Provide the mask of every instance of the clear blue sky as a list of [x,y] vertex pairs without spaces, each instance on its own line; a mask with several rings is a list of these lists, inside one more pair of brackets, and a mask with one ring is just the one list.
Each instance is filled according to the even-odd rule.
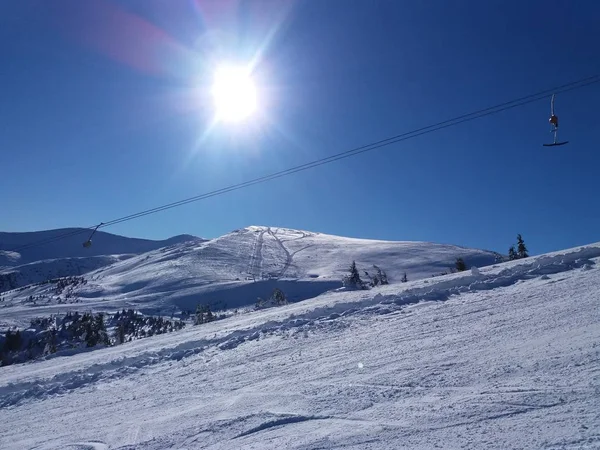
[[[0,4],[0,191],[2,195],[1,231],[26,231],[90,225],[244,181],[600,72],[600,2],[463,0],[314,1],[105,1],[23,0]],[[546,148],[540,144],[551,140],[548,123],[549,101],[538,102],[304,172],[104,229],[129,236],[163,238],[183,232],[211,238],[248,225],[282,226],[355,237],[442,242],[505,251],[521,232],[533,254],[600,240],[598,121],[600,84],[558,95],[556,100],[562,137],[571,141],[566,147]],[[254,59],[262,96],[261,119],[245,127],[210,126],[213,112],[205,93],[215,61]]]

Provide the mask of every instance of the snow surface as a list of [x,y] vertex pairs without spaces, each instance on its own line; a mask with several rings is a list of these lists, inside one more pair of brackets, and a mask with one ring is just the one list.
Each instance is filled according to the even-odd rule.
[[369,291],[331,292],[307,301],[246,314],[113,347],[65,357],[54,355],[46,360],[0,368],[0,448],[228,449],[233,448],[290,449],[399,449],[465,448],[584,449],[600,448],[600,243],[446,276],[375,288]]
[[[258,297],[268,298],[275,287],[282,289],[290,302],[304,300],[341,287],[343,276],[354,259],[364,281],[368,280],[364,271],[375,274],[374,264],[386,272],[390,283],[399,282],[406,271],[409,281],[449,271],[457,257],[462,257],[468,265],[486,266],[493,263],[499,255],[493,252],[456,246],[426,242],[411,242],[358,239],[305,231],[258,226],[251,226],[205,242],[191,241],[175,244],[128,258],[85,274],[87,283],[73,289],[69,294],[80,302],[75,307],[81,310],[82,304],[89,310],[114,310],[133,307],[145,313],[170,315],[174,310],[195,310],[198,303],[208,303],[214,310],[240,308],[255,304]],[[25,325],[31,317],[67,311],[62,298],[53,294],[54,285],[43,285],[3,294],[5,300],[0,307],[0,320],[5,324]],[[31,296],[47,296],[35,304],[25,301]]]

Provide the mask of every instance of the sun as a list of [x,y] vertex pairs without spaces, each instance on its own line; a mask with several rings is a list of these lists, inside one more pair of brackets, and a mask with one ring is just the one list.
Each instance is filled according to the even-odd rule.
[[245,120],[251,117],[257,111],[257,90],[254,82],[248,69],[243,67],[227,66],[221,66],[214,72],[214,79],[211,91],[215,106],[218,120],[230,122],[237,122]]

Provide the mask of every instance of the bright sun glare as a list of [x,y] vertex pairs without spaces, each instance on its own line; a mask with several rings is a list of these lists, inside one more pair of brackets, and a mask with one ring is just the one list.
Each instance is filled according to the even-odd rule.
[[251,116],[257,110],[257,98],[256,87],[247,69],[238,67],[224,66],[218,69],[215,73],[212,89],[212,93],[217,113],[217,118],[220,120],[235,122],[246,119]]

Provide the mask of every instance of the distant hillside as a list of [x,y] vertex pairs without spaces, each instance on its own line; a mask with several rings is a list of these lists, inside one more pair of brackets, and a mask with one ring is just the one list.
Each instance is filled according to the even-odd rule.
[[[128,254],[139,254],[163,247],[187,241],[203,242],[204,239],[189,235],[183,235],[175,236],[165,240],[152,240],[126,237],[101,231],[95,233],[92,247],[86,249],[81,245],[88,238],[90,231],[77,228],[67,228],[34,232],[0,232],[0,268],[7,268],[31,263],[36,261],[53,259],[107,255]],[[77,231],[82,231],[79,234],[55,241],[42,244],[19,250],[18,247],[51,239],[55,237]]]
[[[90,272],[85,277],[88,282],[72,287],[69,298],[103,307],[120,308],[123,304],[136,306],[147,311],[172,311],[173,307],[193,310],[200,301],[219,307],[236,308],[254,304],[258,297],[268,297],[275,286],[281,287],[291,301],[303,300],[342,286],[342,278],[354,260],[364,281],[369,281],[366,272],[373,276],[376,272],[375,264],[385,272],[390,283],[401,283],[405,272],[409,281],[450,272],[457,258],[462,257],[468,267],[475,266],[481,267],[493,264],[500,256],[495,252],[427,242],[401,242],[350,238],[298,230],[257,226],[251,226],[205,242],[188,242],[143,253]],[[39,303],[50,307],[57,302],[66,300],[52,293],[52,286],[34,286],[21,292],[7,296],[7,304],[17,304],[24,298],[39,297]]]
[[[77,276],[149,251],[185,242],[200,243],[206,240],[190,235],[181,235],[163,240],[151,240],[126,237],[99,231],[94,234],[93,245],[89,248],[83,248],[82,243],[89,237],[90,231],[76,228],[19,233],[0,232],[0,293],[12,289],[58,277]],[[49,239],[76,231],[82,231],[82,233],[58,240],[20,249],[19,247]]]
[[74,258],[64,258],[38,261],[23,265],[0,270],[0,293],[16,288],[57,278],[72,276],[78,276],[86,273],[126,259],[135,256],[134,254],[127,254],[123,255],[104,255]]

